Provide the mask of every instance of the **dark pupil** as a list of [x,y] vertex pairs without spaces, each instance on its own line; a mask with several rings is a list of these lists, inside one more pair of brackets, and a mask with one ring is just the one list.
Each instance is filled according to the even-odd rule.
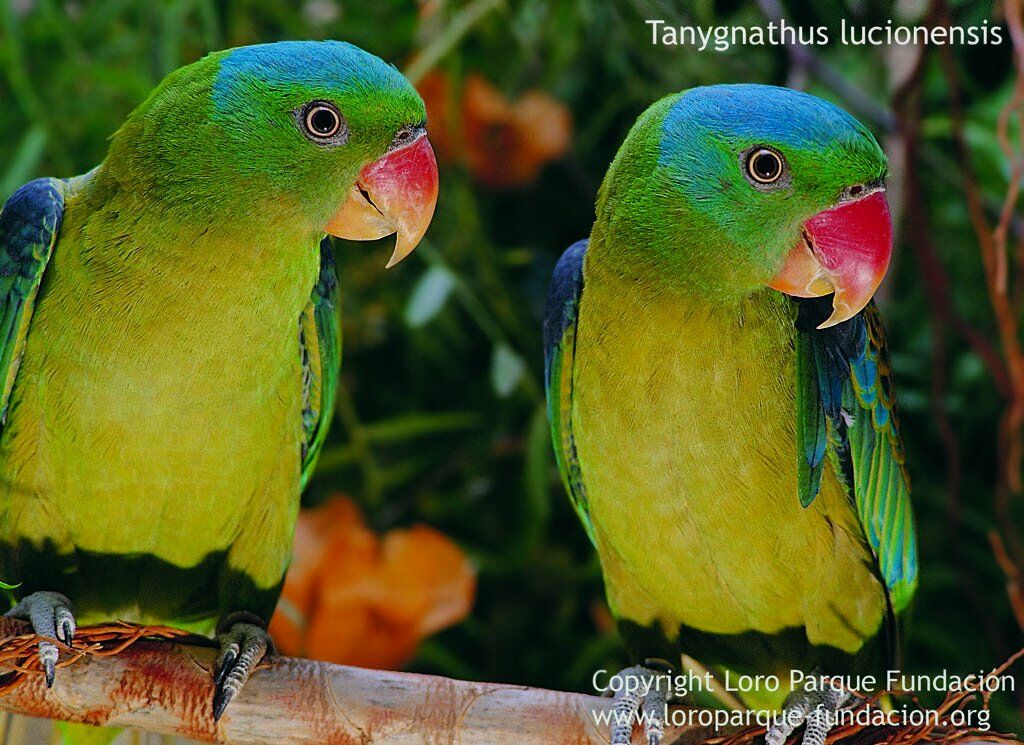
[[780,166],[779,161],[774,155],[767,153],[761,153],[756,156],[754,160],[753,167],[755,174],[762,180],[773,180],[778,177]]
[[314,111],[310,118],[310,126],[313,131],[320,135],[328,135],[332,134],[336,127],[337,121],[334,113],[327,109],[319,109]]

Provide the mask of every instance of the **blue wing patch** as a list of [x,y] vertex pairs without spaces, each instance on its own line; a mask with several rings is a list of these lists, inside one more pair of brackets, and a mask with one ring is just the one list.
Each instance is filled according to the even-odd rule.
[[581,240],[569,247],[556,264],[547,298],[543,328],[545,367],[545,384],[549,419],[557,463],[566,489],[590,539],[594,541],[587,500],[572,430],[573,374],[577,321],[580,300],[583,290],[583,267],[588,240]]
[[64,208],[64,185],[62,181],[50,178],[41,178],[28,183],[14,193],[0,211],[0,426],[5,422],[11,394],[24,348],[32,315],[44,273],[58,236]]

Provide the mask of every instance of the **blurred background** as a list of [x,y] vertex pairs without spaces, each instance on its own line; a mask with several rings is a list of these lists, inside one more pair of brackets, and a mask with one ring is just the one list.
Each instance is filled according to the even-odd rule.
[[[764,82],[803,88],[849,109],[875,131],[891,156],[890,198],[899,227],[895,262],[880,297],[889,333],[920,536],[921,582],[909,642],[907,669],[964,673],[995,667],[1021,646],[1024,625],[1021,456],[1024,421],[1024,354],[1020,329],[1024,299],[1024,228],[1020,216],[1022,71],[1013,43],[1024,47],[1020,1],[880,0],[661,2],[642,0],[410,0],[271,2],[260,0],[0,0],[0,198],[33,177],[84,173],[103,158],[108,137],[166,73],[215,49],[281,39],[348,39],[396,64],[416,82],[428,104],[431,136],[442,166],[441,194],[432,228],[412,259],[385,273],[385,245],[339,245],[339,272],[344,290],[344,379],[331,436],[306,497],[295,565],[273,629],[285,652],[372,666],[393,666],[463,678],[589,691],[592,672],[627,662],[605,607],[597,560],[565,497],[554,465],[543,400],[540,324],[548,277],[563,248],[589,233],[597,187],[631,123],[653,100],[689,86],[725,82]],[[1002,46],[737,48],[724,53],[651,45],[647,18],[678,25],[762,25],[782,15],[793,25],[908,24],[1005,25]],[[1024,684],[993,699],[996,726],[1018,729]]]

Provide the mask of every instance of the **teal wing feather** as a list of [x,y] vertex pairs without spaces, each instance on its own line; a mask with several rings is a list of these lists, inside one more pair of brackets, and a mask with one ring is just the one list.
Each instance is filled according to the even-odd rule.
[[572,429],[573,373],[577,323],[580,299],[583,289],[583,263],[588,242],[584,240],[574,244],[564,252],[556,266],[549,289],[545,311],[544,328],[545,382],[549,420],[556,459],[565,487],[590,539],[594,540],[586,493],[581,473]]
[[878,572],[885,584],[893,613],[899,614],[909,606],[917,584],[917,545],[910,498],[910,482],[904,460],[896,403],[883,326],[874,302],[847,322],[822,331],[815,327],[832,311],[828,299],[798,300],[797,337],[797,423],[800,502],[808,506],[818,494],[824,455],[828,453],[855,506],[866,540],[873,552]]
[[62,180],[43,178],[29,182],[11,196],[0,212],[0,427],[5,422],[11,394],[27,338],[36,299],[57,239],[63,214],[65,187]]
[[341,359],[340,291],[330,239],[325,237],[320,244],[320,265],[318,279],[312,291],[310,301],[300,320],[299,328],[303,376],[303,433],[302,456],[303,460],[301,485],[304,490],[313,472],[333,417]]
[[848,476],[868,541],[876,553],[881,573],[889,590],[894,611],[899,613],[908,607],[917,585],[917,544],[910,497],[910,481],[906,468],[900,434],[897,409],[883,325],[873,303],[862,313],[865,331],[862,352],[851,361],[850,384],[844,392],[844,410],[857,412],[848,428],[849,458],[853,465],[852,476]]

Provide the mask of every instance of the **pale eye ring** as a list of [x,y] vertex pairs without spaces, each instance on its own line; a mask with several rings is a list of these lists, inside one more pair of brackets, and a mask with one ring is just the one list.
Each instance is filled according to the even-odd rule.
[[317,144],[326,145],[339,145],[347,141],[348,132],[344,117],[335,105],[326,101],[313,101],[306,104],[296,112],[296,119],[300,129],[306,137]]
[[785,171],[785,162],[781,154],[768,147],[761,146],[752,149],[746,159],[746,169],[748,177],[757,184],[767,185],[777,183]]

